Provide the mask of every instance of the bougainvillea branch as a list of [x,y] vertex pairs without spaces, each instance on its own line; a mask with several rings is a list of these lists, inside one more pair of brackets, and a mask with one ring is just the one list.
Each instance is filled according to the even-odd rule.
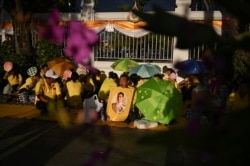
[[83,24],[79,22],[72,20],[68,22],[65,26],[61,26],[59,25],[60,19],[60,12],[57,10],[53,10],[48,20],[48,25],[44,28],[40,29],[39,34],[41,37],[45,39],[54,43],[60,44],[64,43],[65,47],[64,49],[65,55],[71,58],[75,63],[79,64],[83,63],[83,64],[90,59],[90,54],[93,47],[98,41],[98,37],[97,33],[87,27]]

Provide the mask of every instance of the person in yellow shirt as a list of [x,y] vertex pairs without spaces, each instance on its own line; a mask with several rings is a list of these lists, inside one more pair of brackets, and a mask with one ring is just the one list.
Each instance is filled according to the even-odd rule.
[[110,74],[109,75],[103,82],[98,93],[98,96],[99,100],[103,100],[105,103],[108,98],[110,90],[113,87],[117,87],[118,85],[118,75],[112,71],[108,73]]
[[91,97],[95,92],[96,87],[95,83],[93,79],[94,76],[95,78],[94,74],[90,73],[89,73],[85,76],[86,78],[84,82],[83,81],[84,96],[82,97],[86,98]]
[[101,86],[98,92],[98,96],[99,102],[100,100],[103,104],[103,106],[100,112],[101,112],[101,116],[102,116],[104,117],[100,117],[104,120],[106,120],[107,116],[106,113],[106,109],[109,95],[110,91],[111,88],[113,87],[117,87],[118,85],[118,78],[119,80],[117,73],[116,73],[112,71],[110,71],[108,76],[103,82],[101,85]]
[[6,95],[10,95],[17,92],[21,86],[22,84],[23,78],[21,74],[19,73],[19,69],[16,64],[11,71],[5,73],[4,77],[3,78],[5,81],[6,79],[8,83],[7,84],[4,88],[3,90],[3,94]]
[[121,75],[119,79],[119,87],[126,88],[133,87],[131,86],[130,85],[130,81],[131,83],[129,76],[125,73],[121,74]]
[[19,101],[23,103],[31,102],[35,102],[33,101],[29,101],[29,96],[34,95],[35,91],[35,87],[40,78],[40,75],[38,73],[37,67],[33,66],[34,67],[30,67],[27,71],[27,75],[29,76],[25,81],[25,82],[20,88],[18,93]]
[[107,77],[107,76],[104,71],[99,71],[101,72],[96,73],[93,78],[93,82],[95,83],[95,93],[97,94],[98,93],[103,82]]
[[79,80],[82,84],[84,93],[83,93],[82,97],[85,98],[87,98],[91,96],[95,93],[95,88],[96,90],[95,84],[93,79],[94,75],[88,71],[85,67],[81,66],[77,68],[76,72],[79,76]]
[[[135,74],[128,76],[128,74],[124,73],[120,76],[119,83],[119,87],[126,88],[131,88],[135,89],[133,96],[132,101],[131,107],[129,111],[128,116],[125,121],[128,123],[135,120],[135,119],[139,118],[139,111],[137,107],[135,105],[136,99],[136,95],[135,90],[136,92],[136,88],[138,85],[138,81],[139,83],[140,78],[139,76]],[[124,98],[124,94],[123,93],[119,93],[117,97],[117,101],[120,101],[119,102],[115,104],[116,108],[119,110],[123,109],[123,106],[124,104],[121,99]],[[132,81],[132,85],[131,83]]]
[[53,70],[47,70],[45,74],[43,80],[38,82],[36,85],[35,90],[36,99],[35,100],[36,108],[41,111],[41,114],[53,113],[56,111],[64,109],[64,100],[62,99],[62,95],[60,85],[57,81],[55,81],[59,76],[55,74]]
[[74,108],[81,108],[82,106],[83,101],[82,98],[83,90],[83,86],[79,80],[78,79],[79,77],[77,73],[72,71],[71,80],[67,81],[66,84],[66,89],[67,93],[66,96],[66,100],[67,106]]
[[168,80],[169,76],[169,69],[166,65],[162,67],[163,78],[164,80]]
[[231,93],[228,97],[227,99],[226,106],[226,112],[234,111],[238,111],[246,109],[249,107],[249,100],[248,87],[246,83],[241,83],[236,91]]
[[176,87],[174,88],[178,88],[177,77],[175,72],[172,72],[169,76],[168,80]]
[[48,65],[47,64],[43,64],[40,69],[40,75],[43,79],[44,77],[44,76],[47,70],[49,70],[48,67]]

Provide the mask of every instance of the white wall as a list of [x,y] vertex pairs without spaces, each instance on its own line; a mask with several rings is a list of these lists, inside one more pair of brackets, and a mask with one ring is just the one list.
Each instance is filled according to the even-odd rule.
[[[176,0],[177,7],[175,11],[168,12],[170,13],[185,17],[190,20],[202,20],[207,19],[218,20],[222,20],[222,16],[221,12],[217,11],[210,12],[200,11],[192,11],[188,8],[189,4],[190,6],[191,0]],[[94,13],[94,20],[127,20],[129,13],[130,12],[107,12],[103,13]],[[162,68],[165,65],[172,68],[175,62],[188,59],[188,50],[186,50],[174,48],[173,55],[173,64],[172,63],[153,63],[158,65]],[[112,70],[114,70],[110,67],[113,62],[101,61],[96,61],[92,63],[97,67],[97,68],[106,72],[107,73]],[[82,21],[84,18],[81,14],[77,13],[62,13],[61,18],[63,20],[69,20],[73,19]],[[45,14],[37,13],[33,15],[33,19],[38,17],[42,19],[47,19],[49,14],[49,13]],[[221,35],[221,29],[215,27],[216,32]],[[5,20],[2,13],[1,18],[2,16],[1,21]],[[5,29],[0,33],[5,33]],[[178,77],[178,81],[183,79]],[[117,71],[118,75],[119,74],[121,73]],[[4,37],[4,35],[1,36]],[[3,37],[2,40],[4,40]],[[151,13],[153,12],[148,12]]]
[[[169,13],[178,15],[184,17],[185,17],[190,20],[203,20],[207,19],[218,20],[222,20],[222,16],[221,12],[217,11],[210,12],[200,11],[190,11],[189,6],[191,2],[191,0],[177,0],[176,3],[178,7],[177,7],[175,11],[173,11],[169,12]],[[129,12],[106,12],[104,13],[95,13],[95,17],[94,15],[95,20],[127,20]],[[189,53],[187,49],[182,49],[174,48],[173,55],[173,63],[154,63],[161,67],[162,68],[165,64],[169,67],[174,68],[173,64],[174,64],[179,61],[182,61],[188,59],[188,53]],[[105,71],[107,73],[114,70],[110,67],[113,62],[101,61],[96,61],[95,60],[94,65],[101,70]],[[214,27],[216,32],[221,35],[221,29]],[[181,81],[184,78],[178,77],[177,78],[177,82]],[[119,75],[121,73],[117,71],[116,71]],[[176,44],[176,39],[174,41]]]

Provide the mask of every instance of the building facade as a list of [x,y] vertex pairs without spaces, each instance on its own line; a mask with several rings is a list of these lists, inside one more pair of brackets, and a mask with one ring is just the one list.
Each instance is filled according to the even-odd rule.
[[[161,67],[165,65],[172,67],[175,62],[188,59],[200,59],[203,51],[207,46],[201,44],[201,45],[195,48],[185,49],[179,49],[175,47],[176,43],[176,38],[174,37],[166,36],[153,33],[140,28],[144,23],[137,17],[130,12],[101,12],[95,11],[97,0],[81,0],[81,11],[77,13],[61,13],[61,21],[67,21],[72,19],[88,23],[92,25],[96,23],[99,26],[91,26],[91,28],[99,34],[99,42],[93,50],[92,54],[94,65],[101,70],[108,72],[113,69],[109,66],[116,60],[122,58],[128,58],[133,59],[141,63],[153,63],[158,65]],[[222,33],[221,23],[222,15],[220,11],[199,11],[191,9],[191,0],[176,0],[176,6],[173,11],[165,11],[189,19],[189,20],[203,22],[209,19],[218,34]],[[49,14],[43,14],[35,13],[34,18],[46,19]],[[1,31],[2,34],[12,30],[4,28]],[[137,9],[136,3],[133,4],[133,9]],[[33,37],[36,40],[35,30]]]

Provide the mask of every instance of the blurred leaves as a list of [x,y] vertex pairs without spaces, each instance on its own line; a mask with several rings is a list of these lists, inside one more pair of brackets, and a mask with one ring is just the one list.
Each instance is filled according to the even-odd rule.
[[245,23],[249,23],[250,21],[250,9],[249,11],[250,5],[250,1],[246,0],[214,0],[215,3],[221,6],[229,13],[234,16],[241,21]]
[[[0,49],[1,54],[0,57],[0,63],[3,65],[5,61],[10,61],[16,64],[20,67],[20,72],[22,73],[26,73],[27,68],[34,64],[35,58],[35,57],[28,55],[24,53],[16,54],[14,49],[11,49],[7,46],[1,46]],[[1,68],[1,73],[3,70],[3,68]]]
[[192,22],[182,17],[167,13],[164,10],[157,6],[155,6],[155,14],[144,13],[144,12],[133,10],[134,13],[147,22],[147,23],[143,28],[154,32],[157,33],[169,36],[176,36],[177,38],[177,43],[176,47],[185,49],[190,48],[202,43],[207,44],[213,44],[214,42],[219,40],[219,36],[215,31],[211,25],[207,24],[203,24]]
[[[203,123],[202,119],[191,119],[185,127],[181,128],[173,128],[166,132],[159,132],[156,137],[155,135],[149,135],[141,138],[138,142],[140,144],[156,144],[170,148],[175,148],[179,146],[183,147],[184,150],[191,148],[197,149],[212,154],[215,165],[249,165],[250,163],[249,159],[250,155],[249,149],[250,145],[249,141],[250,137],[250,129],[249,131],[250,122],[247,118],[250,116],[249,107],[247,110],[243,110],[236,112],[232,112],[222,116],[217,114],[214,110],[210,110],[209,122]],[[250,60],[250,37],[249,32],[242,32],[242,27],[238,27],[238,36],[234,36],[233,33],[228,36],[219,36],[214,30],[212,25],[195,23],[185,18],[170,14],[166,12],[156,5],[154,14],[133,10],[134,13],[148,24],[142,27],[153,32],[169,36],[175,36],[177,39],[176,47],[182,49],[188,49],[201,44],[209,45],[217,42],[218,46],[216,53],[216,64],[220,59],[221,72],[224,76],[233,69],[233,66],[229,66],[234,60],[234,70],[239,72],[243,75],[249,74]],[[250,21],[250,2],[245,0],[213,0],[223,9],[222,14],[224,18],[225,14],[224,10],[238,19],[239,23],[237,26],[247,26]],[[221,65],[228,63],[229,65]]]
[[159,6],[155,6],[155,14],[146,13],[141,11],[134,10],[132,11],[142,19],[148,23],[142,27],[153,32],[169,36],[173,36],[177,37],[177,42],[176,47],[182,49],[188,49],[199,45],[200,44],[211,45],[217,43],[220,45],[226,45],[235,48],[240,48],[248,50],[250,49],[250,35],[245,35],[241,37],[241,40],[237,40],[232,36],[229,37],[219,36],[215,31],[211,24],[204,23],[204,24],[193,22],[183,17],[180,17],[166,12],[161,8]]
[[43,39],[37,41],[35,51],[36,60],[36,64],[39,66],[40,65],[46,64],[49,60],[53,59],[53,58],[62,56],[62,51],[63,53],[62,46],[60,45],[58,45],[45,40],[41,40]]
[[78,64],[82,63],[86,65],[90,59],[90,54],[92,49],[97,43],[99,39],[99,37],[97,33],[93,30],[89,28],[84,24],[80,23],[82,22],[72,20],[68,22],[66,26],[63,27],[58,25],[58,24],[60,20],[60,12],[56,9],[51,12],[51,13],[48,19],[48,25],[44,28],[39,30],[39,36],[49,41],[60,45],[64,44],[65,47],[64,50],[65,55],[71,58],[74,62]]
[[234,70],[238,72],[239,73],[244,76],[248,76],[249,79],[250,77],[250,53],[249,51],[241,50],[236,50],[234,54],[234,61],[233,59],[234,65]]
[[[33,65],[37,65],[40,66],[47,63],[47,61],[48,61],[56,57],[62,56],[62,51],[63,53],[62,46],[43,40],[38,40],[34,49],[34,54],[30,55],[24,53],[18,54],[16,54],[15,50],[8,46],[3,45],[1,46],[0,47],[0,64],[4,65],[4,62],[9,61],[18,64],[18,65],[22,71],[20,72],[25,73],[26,73],[27,68]],[[3,68],[1,68],[0,71],[1,73],[3,70]]]

